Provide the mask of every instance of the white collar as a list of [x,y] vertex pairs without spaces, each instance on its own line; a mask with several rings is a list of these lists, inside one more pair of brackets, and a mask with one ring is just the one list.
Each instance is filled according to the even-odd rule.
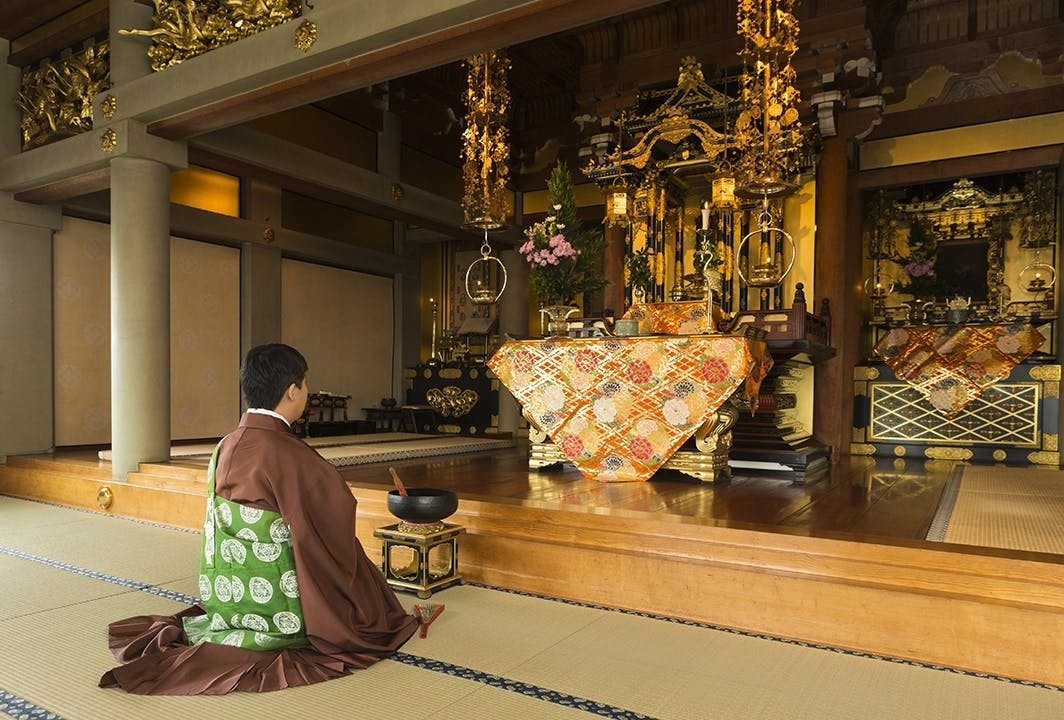
[[289,427],[291,426],[287,419],[278,413],[272,410],[260,408],[248,408],[246,412],[250,413],[268,415],[280,419]]

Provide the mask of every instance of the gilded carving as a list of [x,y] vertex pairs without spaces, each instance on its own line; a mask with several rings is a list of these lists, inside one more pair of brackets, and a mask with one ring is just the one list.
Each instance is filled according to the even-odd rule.
[[426,394],[427,403],[443,416],[457,418],[467,415],[475,406],[480,398],[473,389],[464,389],[454,386],[447,386],[442,388],[430,388]]
[[104,152],[109,154],[114,152],[118,144],[118,137],[116,132],[113,129],[109,128],[100,136],[100,147]]
[[1045,450],[1054,451],[1058,451],[1058,435],[1055,433],[1044,432],[1043,435],[1043,441],[1042,446]]
[[860,443],[853,443],[850,447],[850,453],[853,455],[870,456],[875,454],[875,448],[873,445]]
[[301,0],[191,0],[153,0],[155,8],[152,29],[119,29],[121,35],[150,37],[153,45],[147,52],[152,69],[158,71],[193,57],[244,38],[289,20],[301,14]]
[[309,20],[304,20],[295,32],[295,45],[300,51],[305,53],[309,51],[316,41],[317,37],[317,24]]
[[998,462],[1002,462],[1006,460],[1007,454],[1004,450],[999,448],[993,451],[992,456],[994,460]]
[[970,460],[973,456],[972,451],[966,448],[950,447],[928,447],[923,451],[926,457],[939,460]]
[[865,381],[875,380],[879,378],[880,374],[878,368],[866,366],[855,366],[853,371],[854,375],[854,380]]
[[1032,464],[1059,466],[1060,460],[1060,456],[1059,452],[1046,452],[1038,451],[1027,454],[1028,459]]
[[905,456],[907,452],[906,447],[899,445],[894,447],[893,451],[896,456],[900,458]]
[[113,94],[108,94],[102,101],[100,107],[102,113],[107,120],[113,119],[117,111],[117,99]]
[[1030,368],[1030,375],[1032,379],[1044,381],[1061,381],[1061,365],[1037,365]]
[[87,131],[92,129],[92,98],[110,87],[109,60],[109,43],[104,41],[57,59],[45,59],[37,69],[23,71],[17,103],[22,113],[21,123],[22,147],[26,150]]

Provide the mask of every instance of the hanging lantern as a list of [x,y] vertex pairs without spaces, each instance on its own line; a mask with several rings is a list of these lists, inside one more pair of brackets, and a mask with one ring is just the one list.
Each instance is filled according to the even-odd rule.
[[468,69],[468,84],[465,96],[467,109],[462,149],[464,192],[462,203],[467,226],[487,230],[504,227],[506,214],[506,184],[509,172],[508,164],[510,152],[506,122],[508,117],[510,97],[505,78],[511,64],[502,51],[491,51],[475,55],[466,61]]
[[630,224],[629,209],[629,194],[627,189],[623,187],[615,187],[607,191],[605,200],[606,210],[604,222],[609,227],[626,227]]
[[736,191],[737,181],[735,175],[728,170],[722,170],[710,175],[712,205],[717,208],[729,208],[736,206]]
[[790,60],[798,49],[798,22],[792,11],[796,0],[739,0],[737,7],[737,27],[744,44],[740,55],[745,63],[742,75],[741,110],[735,124],[736,144],[741,153],[739,161],[741,180],[738,192],[745,197],[776,196],[791,192],[797,188],[791,181],[797,170],[804,139],[798,111],[799,92],[796,88],[796,72]]

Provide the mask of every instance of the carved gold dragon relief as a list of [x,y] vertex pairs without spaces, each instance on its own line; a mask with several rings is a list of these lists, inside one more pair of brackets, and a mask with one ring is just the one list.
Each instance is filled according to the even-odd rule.
[[22,113],[21,123],[22,145],[25,151],[56,140],[85,132],[93,128],[93,116],[92,98],[110,87],[109,43],[104,41],[56,59],[45,59],[38,68],[23,71],[17,103]]
[[153,0],[155,8],[152,29],[119,29],[121,35],[150,37],[153,42],[148,54],[151,67],[157,71],[282,23],[301,14],[301,0],[192,0]]

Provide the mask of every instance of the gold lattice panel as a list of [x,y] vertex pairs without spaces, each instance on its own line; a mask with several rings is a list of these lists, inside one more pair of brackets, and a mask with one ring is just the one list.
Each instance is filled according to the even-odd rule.
[[948,418],[935,408],[917,388],[907,383],[877,383],[871,384],[871,410],[869,442],[920,442],[946,444],[992,443],[996,445],[1023,447],[1038,447],[1040,435],[1039,408],[1041,383],[998,383],[987,390],[958,414]]

